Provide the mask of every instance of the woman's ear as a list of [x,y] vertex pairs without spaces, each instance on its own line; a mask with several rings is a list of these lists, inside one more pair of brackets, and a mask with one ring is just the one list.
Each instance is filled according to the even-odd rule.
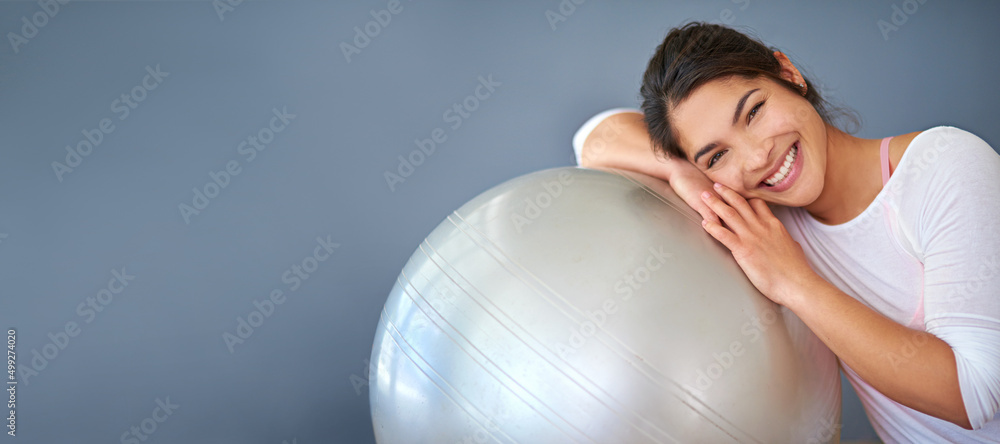
[[787,56],[779,51],[774,51],[773,55],[778,61],[781,67],[780,77],[796,85],[802,85],[798,87],[804,95],[808,87],[805,83],[804,78],[799,71],[790,61]]

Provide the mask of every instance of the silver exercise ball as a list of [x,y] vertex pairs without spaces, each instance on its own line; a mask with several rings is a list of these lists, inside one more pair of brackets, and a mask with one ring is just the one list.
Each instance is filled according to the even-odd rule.
[[416,250],[400,274],[381,315],[371,356],[370,403],[375,435],[378,443],[725,443],[822,443],[839,441],[840,382],[836,357],[790,312],[764,298],[746,278],[727,250],[701,229],[700,218],[664,182],[634,173],[559,167],[518,177],[484,192],[447,217]]

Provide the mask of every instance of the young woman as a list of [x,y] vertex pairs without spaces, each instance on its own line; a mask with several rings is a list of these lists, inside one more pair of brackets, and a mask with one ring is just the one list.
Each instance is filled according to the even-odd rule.
[[833,126],[824,100],[786,56],[741,33],[723,26],[694,23],[670,31],[648,65],[641,90],[643,111],[613,110],[594,116],[573,138],[580,166],[628,169],[667,180],[678,195],[702,215],[705,230],[727,247],[753,284],[767,297],[795,312],[837,355],[880,437],[887,442],[1000,442],[1000,156],[979,137],[953,127],[939,127],[879,140],[857,138]]

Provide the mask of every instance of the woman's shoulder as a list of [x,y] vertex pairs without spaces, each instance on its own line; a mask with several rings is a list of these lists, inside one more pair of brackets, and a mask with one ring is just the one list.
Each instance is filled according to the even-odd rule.
[[886,186],[886,198],[894,202],[893,206],[912,216],[927,217],[935,214],[944,215],[975,200],[979,205],[997,208],[1000,203],[1000,155],[981,138],[970,132],[954,127],[941,126],[922,131],[912,139]]
[[939,244],[932,245],[932,241],[956,230],[974,232],[966,224],[981,228],[985,226],[982,221],[1000,217],[1000,155],[981,138],[970,132],[958,128],[941,126],[922,131],[909,143],[898,167],[892,174],[882,193],[905,237],[904,248],[922,259],[934,248],[953,248]]
[[905,147],[901,157],[905,157],[908,152],[913,151],[922,156],[939,155],[952,151],[967,151],[974,154],[984,152],[996,155],[996,151],[984,140],[978,136],[966,130],[951,126],[937,126],[918,132],[897,136],[905,141],[909,140]]
[[902,152],[894,153],[890,147],[890,157],[896,165],[893,169],[893,176],[897,172],[911,176],[915,173],[933,170],[947,175],[954,174],[966,174],[978,169],[984,169],[996,173],[1000,167],[1000,155],[984,140],[971,132],[951,126],[937,126],[923,131],[897,136],[902,143]]

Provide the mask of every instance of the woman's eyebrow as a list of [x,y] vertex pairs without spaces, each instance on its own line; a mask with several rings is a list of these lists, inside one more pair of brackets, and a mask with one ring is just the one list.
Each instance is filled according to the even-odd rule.
[[739,118],[742,113],[743,108],[750,95],[759,90],[759,88],[755,88],[747,92],[739,101],[736,108],[731,125],[735,125],[739,119]]
[[694,163],[697,163],[699,158],[713,149],[718,145],[714,142],[707,145],[701,149],[695,154],[694,159]]

